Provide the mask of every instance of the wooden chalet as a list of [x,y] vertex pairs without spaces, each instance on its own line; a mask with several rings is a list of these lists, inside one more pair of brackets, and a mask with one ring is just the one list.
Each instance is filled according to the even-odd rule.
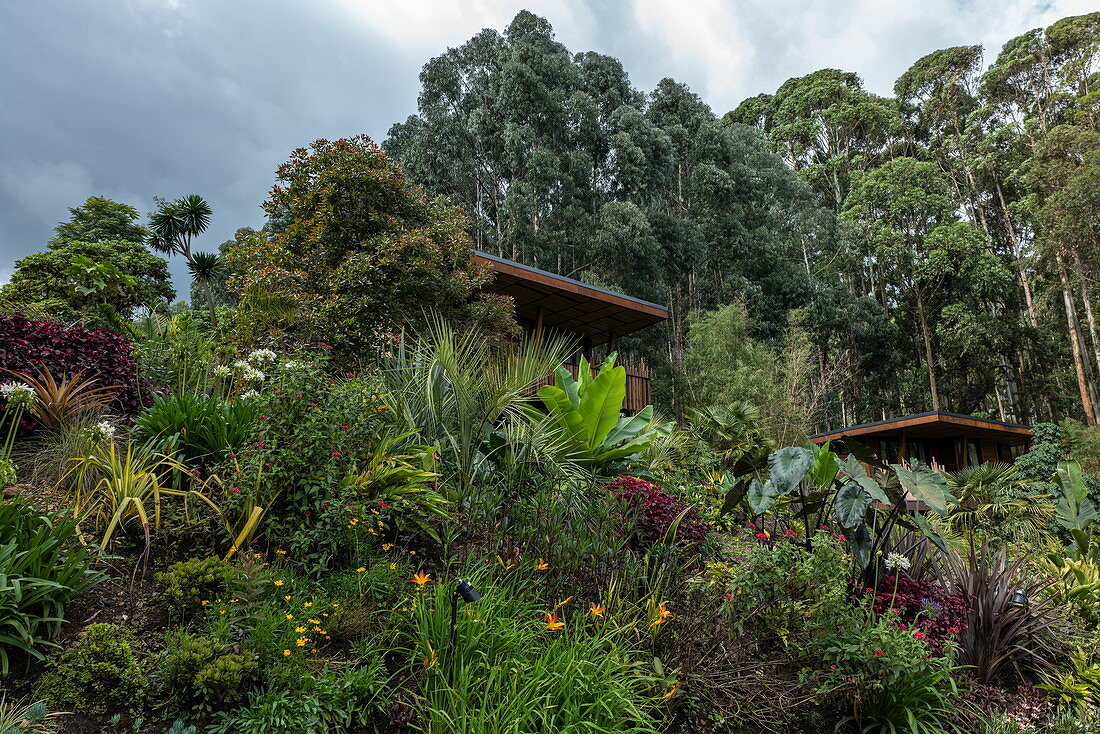
[[[479,251],[475,251],[474,259],[491,267],[496,277],[482,288],[486,291],[510,296],[515,301],[515,319],[526,332],[535,333],[544,330],[558,331],[576,337],[579,347],[570,364],[566,365],[575,376],[580,355],[584,355],[591,361],[595,348],[604,347],[607,352],[616,351],[618,338],[669,318],[667,310],[662,306]],[[652,402],[650,374],[645,364],[632,364],[619,360],[627,372],[625,411],[636,412]]]
[[986,462],[1009,462],[1029,448],[1031,432],[1027,426],[942,411],[935,411],[857,425],[809,437],[811,442],[819,444],[829,441],[839,453],[844,453],[843,440],[850,438],[859,442],[875,453],[882,462],[903,463],[908,460],[918,460],[938,470],[953,471]]

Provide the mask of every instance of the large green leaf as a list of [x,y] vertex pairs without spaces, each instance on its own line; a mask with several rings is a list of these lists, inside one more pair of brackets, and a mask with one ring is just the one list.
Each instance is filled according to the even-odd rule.
[[828,448],[828,442],[820,447],[814,446],[810,448],[813,454],[813,463],[806,477],[813,486],[819,489],[823,489],[831,485],[838,473],[840,467],[837,455]]
[[1062,460],[1058,462],[1055,479],[1061,490],[1062,496],[1058,500],[1056,519],[1065,529],[1086,531],[1096,521],[1097,515],[1094,503],[1089,499],[1083,473],[1078,462]]
[[791,493],[808,473],[813,463],[813,454],[810,449],[802,447],[787,447],[771,453],[768,458],[768,464],[770,471],[770,478],[777,494],[786,496]]
[[586,445],[583,419],[579,411],[574,408],[566,391],[554,385],[546,385],[540,389],[538,393],[540,398],[565,432],[576,446]]
[[616,425],[619,421],[626,394],[626,377],[625,368],[617,367],[607,371],[603,371],[589,382],[581,394],[581,399],[578,411],[582,418],[586,442],[589,447],[597,447]]
[[762,483],[754,478],[750,483],[748,490],[745,495],[751,514],[755,516],[768,511],[774,504],[778,494],[774,485],[770,480]]
[[919,513],[914,513],[910,518],[913,522],[922,532],[924,536],[944,554],[951,554],[944,538],[935,530],[924,516]]
[[858,483],[872,499],[887,505],[892,504],[886,494],[875,480],[869,476],[861,463],[854,457],[850,455],[841,460],[841,466],[846,476],[853,482]]
[[577,382],[567,368],[559,365],[555,371],[555,379],[556,387],[564,392],[568,397],[571,405],[574,410],[578,408],[580,404],[580,383]]
[[841,526],[847,530],[856,527],[863,519],[872,499],[861,486],[855,483],[847,483],[838,490],[834,507],[835,514]]
[[901,485],[912,497],[921,501],[932,511],[942,516],[947,516],[949,504],[956,501],[948,489],[944,477],[925,466],[910,468],[895,463],[892,467]]

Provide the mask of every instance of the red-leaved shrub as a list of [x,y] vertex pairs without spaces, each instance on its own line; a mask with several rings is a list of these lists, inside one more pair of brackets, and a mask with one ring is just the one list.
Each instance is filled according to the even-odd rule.
[[687,509],[677,529],[675,538],[678,545],[694,544],[703,541],[712,529],[711,525],[703,520],[696,509],[667,494],[657,486],[637,478],[620,475],[605,485],[610,492],[625,502],[628,507],[636,513],[635,542],[642,548],[648,547],[664,538],[673,522]]
[[914,580],[904,575],[884,577],[879,585],[874,604],[875,612],[880,615],[892,615],[898,623],[925,634],[930,652],[935,655],[942,654],[944,644],[949,640],[957,640],[966,629],[970,603],[964,596],[951,594],[938,584]]
[[[98,386],[119,386],[116,400],[112,407],[125,414],[131,414],[141,407],[150,393],[150,386],[140,377],[130,341],[124,337],[109,332],[67,327],[57,323],[30,320],[21,313],[0,316],[0,369],[36,373],[42,364],[58,379],[75,375],[83,371],[85,379],[95,377]],[[0,382],[6,382],[12,377],[6,373],[0,373]]]

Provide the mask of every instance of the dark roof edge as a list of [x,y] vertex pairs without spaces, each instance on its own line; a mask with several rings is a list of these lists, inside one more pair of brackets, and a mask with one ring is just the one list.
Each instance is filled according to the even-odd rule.
[[590,284],[555,273],[537,268],[521,263],[500,257],[475,249],[472,252],[477,256],[493,261],[519,268],[523,270],[553,278],[609,295],[621,298],[646,306],[664,311],[667,319],[668,310],[665,306]]
[[915,418],[934,416],[942,416],[981,421],[995,425],[1013,428],[1022,428],[1030,430],[1029,426],[1022,424],[1001,421],[964,414],[942,411],[930,411],[926,412],[897,417],[881,421],[863,423],[820,433],[810,436],[810,440],[852,430],[881,426],[887,426],[894,423]]

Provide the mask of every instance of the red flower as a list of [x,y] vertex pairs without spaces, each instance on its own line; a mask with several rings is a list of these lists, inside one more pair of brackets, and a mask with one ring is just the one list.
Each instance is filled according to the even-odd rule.
[[238,487],[232,487],[230,491],[233,493],[239,493],[239,491],[240,491]]
[[899,623],[899,628],[903,631],[907,630],[908,628],[906,624],[905,623],[901,623],[900,625]]
[[913,637],[920,640],[923,640],[927,638],[927,635],[923,632],[918,630],[913,632]]
[[949,627],[947,631],[952,634],[957,635],[961,633],[961,631],[959,627],[953,626]]
[[829,667],[834,670],[837,669],[837,665],[835,664],[831,664]]
[[338,457],[342,456],[341,452],[336,451],[332,451],[332,456]]
[[884,655],[883,651],[880,649],[876,649],[874,652],[875,656],[880,657]]

